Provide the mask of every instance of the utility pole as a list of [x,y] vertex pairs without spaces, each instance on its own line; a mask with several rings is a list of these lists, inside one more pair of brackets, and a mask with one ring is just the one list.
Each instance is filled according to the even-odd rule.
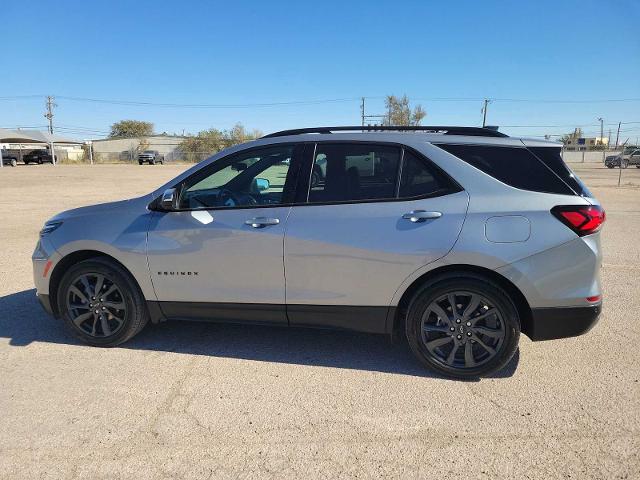
[[487,108],[490,101],[489,99],[485,99],[484,101],[484,105],[482,110],[483,112],[483,121],[482,125],[483,129],[486,125],[487,109]]
[[[598,117],[598,119],[600,122],[601,126],[600,145],[603,146],[602,152],[602,158],[603,164],[605,159],[605,154],[603,142],[603,119],[602,117]],[[596,144],[597,146],[597,141]]]
[[43,116],[48,119],[49,125],[49,133],[52,134],[54,133],[53,128],[53,108],[57,106],[54,102],[54,97],[52,96],[47,96],[46,105],[47,112]]
[[[388,115],[373,115],[371,114],[367,115],[365,111],[365,97],[361,97],[361,103],[360,107],[361,111],[361,125],[364,127],[366,123],[372,121],[376,122],[380,121],[380,122],[384,123],[384,119],[390,119],[390,109]],[[371,126],[371,123],[368,124]]]
[[619,122],[616,137],[616,150],[619,144],[619,136],[621,124],[621,122]]

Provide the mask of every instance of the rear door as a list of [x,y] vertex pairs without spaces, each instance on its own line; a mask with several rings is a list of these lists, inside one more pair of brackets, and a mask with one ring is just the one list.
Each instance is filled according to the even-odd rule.
[[307,193],[306,198],[298,198],[299,204],[293,207],[288,219],[285,237],[285,263],[287,311],[291,325],[311,325],[337,327],[376,332],[383,332],[388,308],[396,290],[406,278],[419,268],[445,256],[453,246],[460,232],[468,205],[468,196],[460,187],[420,154],[396,144],[350,143],[318,143],[305,160],[307,182],[302,191]]

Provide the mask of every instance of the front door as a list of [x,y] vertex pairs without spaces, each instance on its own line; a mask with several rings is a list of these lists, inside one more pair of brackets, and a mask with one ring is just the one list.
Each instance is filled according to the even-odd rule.
[[190,177],[177,186],[180,190],[180,212],[154,212],[148,237],[148,255],[150,272],[157,297],[164,314],[170,318],[191,318],[217,320],[262,321],[270,323],[286,323],[283,254],[284,229],[290,207],[286,205],[294,187],[291,166],[297,153],[297,148],[289,143],[265,148],[247,150],[219,160]]

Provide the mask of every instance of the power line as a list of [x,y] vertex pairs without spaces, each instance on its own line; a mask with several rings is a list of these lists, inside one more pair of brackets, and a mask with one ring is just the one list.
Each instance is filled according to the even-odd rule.
[[[310,105],[326,103],[334,103],[360,101],[364,97],[350,97],[289,101],[247,103],[237,104],[195,104],[155,102],[131,100],[110,99],[70,96],[57,96],[57,98],[72,101],[138,106],[151,106],[181,108],[243,108],[300,105]],[[639,102],[640,98],[586,99],[568,99],[564,98],[554,99],[514,98],[497,98],[491,97],[491,101],[498,102],[558,103],[573,103],[578,104],[624,102]],[[487,97],[411,97],[416,100],[438,102],[483,102]],[[46,97],[46,95],[18,95],[14,96],[1,96],[0,100],[15,100]],[[364,99],[379,99],[386,98],[386,96],[365,96]]]
[[210,108],[252,108],[278,106],[303,105],[311,105],[327,103],[335,103],[356,101],[361,99],[361,97],[326,99],[279,102],[257,103],[235,104],[191,104],[169,103],[161,103],[141,101],[115,100],[91,98],[79,97],[59,96],[57,98],[73,101],[135,106],[148,106],[178,108],[201,108],[205,109]]

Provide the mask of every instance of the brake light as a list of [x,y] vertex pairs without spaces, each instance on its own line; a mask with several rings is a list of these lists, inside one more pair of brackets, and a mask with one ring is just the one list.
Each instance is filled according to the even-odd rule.
[[600,230],[606,218],[605,211],[599,206],[586,206],[557,206],[551,209],[551,213],[563,223],[580,236],[588,235],[596,232]]

